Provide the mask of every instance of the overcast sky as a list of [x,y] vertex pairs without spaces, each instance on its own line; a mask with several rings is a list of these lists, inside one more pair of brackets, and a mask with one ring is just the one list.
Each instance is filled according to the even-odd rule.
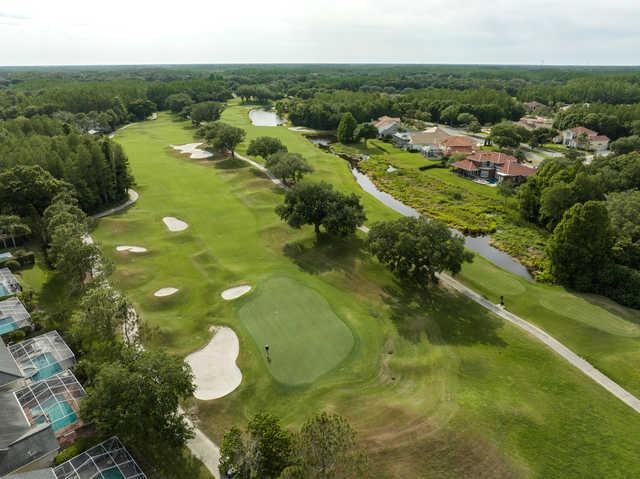
[[378,0],[109,0],[105,1],[71,0],[0,0],[0,65],[291,62],[333,62],[454,63],[640,65],[640,0],[489,0],[416,0],[400,1]]

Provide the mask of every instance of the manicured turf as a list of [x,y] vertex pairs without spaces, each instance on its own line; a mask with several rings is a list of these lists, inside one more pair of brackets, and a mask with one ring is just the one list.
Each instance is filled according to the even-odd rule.
[[[116,265],[113,280],[130,296],[151,330],[146,343],[183,355],[207,343],[211,324],[226,324],[236,331],[241,342],[238,364],[244,374],[241,386],[227,397],[209,402],[191,401],[203,429],[218,441],[227,427],[244,422],[250,414],[264,409],[279,415],[286,426],[298,426],[312,413],[326,409],[345,415],[358,431],[370,458],[372,472],[376,479],[402,477],[539,477],[550,478],[639,476],[640,416],[522,332],[454,293],[437,290],[423,296],[400,289],[391,276],[362,250],[362,238],[316,243],[311,228],[295,231],[282,224],[273,211],[283,195],[267,178],[238,162],[185,160],[167,149],[167,145],[191,142],[194,130],[162,113],[156,121],[133,125],[115,136],[128,154],[141,196],[138,204],[125,213],[101,220],[94,235]],[[264,288],[283,277],[295,284],[295,294],[310,290],[330,308],[332,325],[344,323],[352,335],[353,345],[347,354],[333,351],[332,366],[323,359],[325,371],[310,384],[292,385],[275,379],[264,359],[257,313],[246,324],[245,308],[268,312],[271,298],[260,298]],[[332,181],[339,189],[360,193],[344,162],[321,152],[301,136],[282,127],[251,127],[244,106],[231,106],[222,117],[247,129],[249,138],[266,134],[278,136],[293,150],[304,154],[317,169],[311,178]],[[243,282],[256,287],[251,294],[229,303],[220,299],[220,291]],[[396,216],[372,198],[364,196],[369,221]],[[169,234],[160,219],[172,215],[189,223],[189,230]],[[562,317],[575,331],[598,339],[607,334],[568,317]],[[148,255],[125,255],[114,252],[117,245],[137,245],[149,248]],[[168,286],[181,288],[177,295],[161,299],[152,297],[154,290]],[[500,280],[506,289],[514,279],[497,271],[485,281]],[[482,279],[485,272],[465,268],[465,280]],[[302,320],[297,315],[286,321],[299,329]],[[315,316],[316,305],[302,311]],[[513,286],[524,295],[528,285]],[[276,293],[282,296],[286,288],[276,285]],[[616,322],[614,331],[627,330]],[[269,322],[286,319],[267,316]]]
[[310,383],[323,374],[331,370],[347,356],[353,345],[353,337],[350,331],[336,315],[323,297],[300,282],[284,277],[271,277],[260,284],[257,290],[252,296],[239,310],[239,316],[254,340],[258,349],[268,344],[270,348],[268,369],[278,381],[287,384],[297,384]]

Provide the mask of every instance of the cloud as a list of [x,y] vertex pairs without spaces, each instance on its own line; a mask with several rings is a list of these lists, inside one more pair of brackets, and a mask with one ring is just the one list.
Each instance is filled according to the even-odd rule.
[[423,0],[399,3],[382,0],[237,0],[233,2],[212,2],[208,0],[183,0],[177,4],[123,0],[111,0],[108,8],[96,15],[94,5],[82,0],[67,0],[63,3],[46,0],[2,0],[8,13],[0,13],[0,20],[21,21],[20,42],[15,42],[15,29],[0,29],[0,44],[13,44],[14,48],[0,50],[0,64],[170,63],[307,62],[529,63],[566,64],[639,64],[640,25],[640,3],[636,0],[563,0],[494,0],[489,4],[472,0]]

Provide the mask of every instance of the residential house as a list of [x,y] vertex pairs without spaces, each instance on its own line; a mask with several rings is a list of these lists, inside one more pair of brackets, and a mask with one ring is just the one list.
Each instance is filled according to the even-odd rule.
[[4,391],[13,388],[22,386],[24,383],[24,375],[9,349],[0,337],[0,391]]
[[29,421],[25,415],[16,395],[12,392],[2,392],[0,396],[0,477],[16,472],[20,472],[43,468],[51,464],[59,449],[59,445],[50,422],[45,421],[33,423]]
[[394,144],[399,147],[409,150],[422,152],[425,157],[439,157],[443,155],[443,149],[442,145],[443,141],[451,136],[443,129],[439,127],[434,127],[418,132],[400,132],[393,135]]
[[454,155],[452,154],[460,153],[468,155],[472,154],[477,146],[477,142],[468,137],[459,135],[455,135],[448,138],[444,139],[441,143],[444,155],[449,156]]
[[539,116],[525,116],[518,121],[518,125],[522,126],[529,130],[533,130],[541,128],[545,128],[549,129],[553,128],[553,121],[552,119]]
[[559,138],[562,144],[571,148],[577,148],[595,151],[604,151],[608,149],[610,139],[604,135],[599,135],[597,132],[581,126],[561,131]]
[[466,158],[452,164],[454,171],[459,175],[470,178],[484,180],[491,183],[495,182],[510,181],[514,183],[520,183],[530,176],[535,175],[536,169],[519,163],[515,157],[502,153],[490,151],[480,151],[470,155]]
[[397,132],[398,132],[401,126],[401,122],[400,118],[385,116],[383,116],[372,122],[378,131],[378,136],[380,137],[391,136]]
[[33,329],[33,324],[30,315],[22,303],[16,297],[10,297],[10,298],[0,301],[0,336],[22,328]]

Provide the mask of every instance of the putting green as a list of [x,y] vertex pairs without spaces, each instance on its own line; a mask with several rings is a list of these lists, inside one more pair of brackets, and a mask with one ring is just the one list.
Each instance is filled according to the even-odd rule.
[[256,291],[248,302],[241,307],[238,315],[260,350],[264,351],[264,346],[268,344],[270,348],[270,356],[269,369],[275,379],[283,383],[294,385],[312,382],[320,376],[336,367],[349,353],[354,343],[352,332],[333,311],[327,302],[321,295],[297,281],[286,277],[271,277],[259,285]]

